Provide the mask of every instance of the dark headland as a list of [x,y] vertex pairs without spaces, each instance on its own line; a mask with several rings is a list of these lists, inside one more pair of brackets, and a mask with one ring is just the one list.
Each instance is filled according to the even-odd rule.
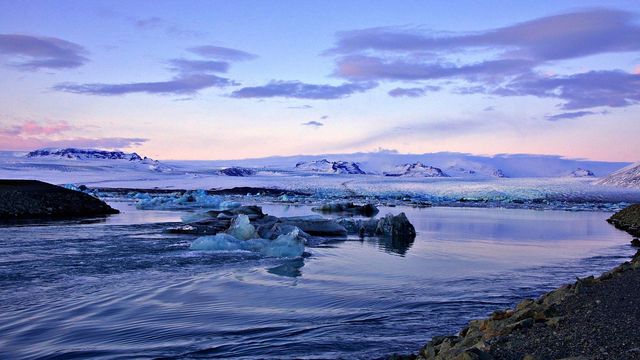
[[0,220],[11,220],[53,218],[65,218],[99,216],[118,213],[118,210],[114,209],[102,201],[85,193],[68,189],[36,180],[0,180]]
[[[421,349],[417,355],[396,358],[463,360],[545,360],[555,359],[576,360],[598,359],[627,360],[640,359],[640,250],[633,258],[596,278],[592,276],[562,287],[543,295],[539,298],[522,300],[514,309],[498,310],[485,319],[472,321],[456,335],[435,337]],[[618,228],[637,236],[640,223],[640,204],[627,207],[607,220]]]

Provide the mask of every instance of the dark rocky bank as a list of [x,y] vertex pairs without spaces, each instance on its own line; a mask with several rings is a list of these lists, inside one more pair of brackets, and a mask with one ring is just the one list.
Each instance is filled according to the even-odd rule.
[[[554,359],[588,360],[612,359],[627,360],[640,359],[640,333],[638,329],[640,322],[640,251],[630,260],[596,278],[592,276],[562,287],[546,294],[537,299],[525,299],[513,309],[495,311],[489,318],[472,321],[456,335],[435,337],[421,349],[417,355],[393,357],[397,359],[488,360],[549,360]],[[609,222],[635,236],[640,222],[640,205],[633,205],[612,216]]]
[[0,180],[0,220],[16,220],[27,219],[84,217],[105,215],[118,213],[118,210],[112,208],[104,202],[87,194],[39,181],[33,180]]
[[636,204],[628,207],[616,213],[611,217],[607,221],[613,225],[617,228],[628,232],[633,236],[640,237],[640,204]]

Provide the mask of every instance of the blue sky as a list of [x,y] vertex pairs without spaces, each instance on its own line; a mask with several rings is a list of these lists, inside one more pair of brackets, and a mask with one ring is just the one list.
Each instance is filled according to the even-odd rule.
[[605,9],[596,1],[540,1],[536,2],[478,1],[335,1],[0,1],[0,148],[22,151],[41,146],[72,146],[121,148],[163,159],[212,159],[393,149],[402,152],[464,151],[478,154],[517,153],[556,154],[602,160],[637,161],[640,153],[638,110],[640,94],[640,5],[632,1],[608,2]]

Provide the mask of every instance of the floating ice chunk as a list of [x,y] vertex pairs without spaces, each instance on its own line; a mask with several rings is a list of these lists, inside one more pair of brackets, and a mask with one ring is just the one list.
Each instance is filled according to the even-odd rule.
[[223,251],[230,251],[241,250],[242,242],[234,237],[230,235],[223,233],[219,233],[214,236],[209,236],[201,237],[193,241],[190,247],[191,250]]
[[242,205],[238,202],[234,201],[223,201],[220,205],[220,209],[224,210],[228,210],[237,208],[241,206]]
[[258,236],[255,227],[251,224],[248,216],[243,214],[239,214],[233,218],[232,223],[226,233],[238,239],[243,240],[247,240],[259,237]]
[[298,257],[302,255],[304,251],[304,239],[299,236],[299,230],[296,228],[288,234],[279,235],[275,240],[269,241],[269,244],[261,250],[262,254],[267,257]]
[[216,195],[210,195],[204,190],[196,190],[194,191],[188,191],[181,194],[177,193],[156,195],[151,195],[147,193],[134,193],[131,197],[138,200],[137,207],[140,209],[157,209],[161,210],[168,209],[197,208],[219,208],[223,206],[231,208],[235,207],[237,202],[223,201],[221,197]]
[[287,234],[281,235],[274,240],[260,239],[240,240],[228,234],[222,233],[211,236],[200,237],[193,242],[190,247],[191,250],[212,251],[238,251],[240,250],[258,253],[266,257],[274,257],[291,258],[300,257],[304,251],[304,239],[300,237],[298,229],[295,229]]

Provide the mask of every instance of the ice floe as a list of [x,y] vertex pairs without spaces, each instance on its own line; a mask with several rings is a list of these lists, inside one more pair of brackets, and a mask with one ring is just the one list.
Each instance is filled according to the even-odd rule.
[[304,239],[300,237],[298,229],[295,229],[289,233],[281,235],[274,240],[257,238],[257,239],[242,240],[226,233],[219,233],[213,236],[205,236],[194,240],[190,247],[191,250],[208,251],[248,251],[261,254],[266,257],[270,257],[293,258],[302,256],[305,248],[304,243]]

